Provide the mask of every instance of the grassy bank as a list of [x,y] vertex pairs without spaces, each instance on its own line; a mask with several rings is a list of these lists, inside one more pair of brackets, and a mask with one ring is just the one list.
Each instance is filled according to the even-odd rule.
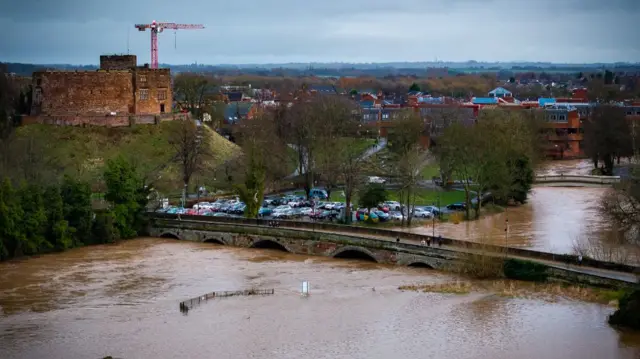
[[400,286],[398,289],[405,291],[412,291],[462,295],[474,292],[482,292],[512,298],[519,298],[555,301],[563,299],[576,300],[596,303],[608,305],[614,305],[622,296],[624,292],[588,287],[551,283],[534,283],[521,281],[507,280],[468,281],[464,280],[460,280],[440,284],[412,285]]
[[[180,189],[180,177],[178,169],[170,162],[176,150],[168,142],[169,134],[180,124],[173,122],[165,122],[158,125],[142,125],[120,128],[86,127],[39,125],[24,126],[17,129],[17,136],[35,141],[46,149],[47,160],[59,168],[64,168],[65,173],[77,178],[94,183],[99,179],[106,161],[120,155],[130,158],[144,173],[157,174],[156,187],[162,191],[172,192]],[[213,168],[222,163],[238,150],[237,146],[224,138],[206,126],[204,135],[209,136],[213,157],[208,161]]]

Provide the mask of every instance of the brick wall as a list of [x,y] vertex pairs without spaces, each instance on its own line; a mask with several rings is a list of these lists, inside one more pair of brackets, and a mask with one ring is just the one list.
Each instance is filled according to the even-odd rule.
[[137,67],[137,59],[136,55],[101,55],[100,58],[100,69],[105,70],[128,70]]
[[31,115],[67,116],[88,115],[104,115],[114,112],[120,114],[130,114],[134,109],[132,71],[107,71],[99,70],[94,72],[92,71],[74,72],[56,71],[34,72],[32,83],[34,92]]
[[135,102],[135,114],[148,114],[171,113],[172,109],[172,93],[170,69],[151,69],[138,67],[134,72]]

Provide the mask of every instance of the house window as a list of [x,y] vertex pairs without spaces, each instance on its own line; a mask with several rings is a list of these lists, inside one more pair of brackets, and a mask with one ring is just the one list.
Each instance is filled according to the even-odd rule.
[[556,121],[556,115],[550,115],[549,117],[549,121]]
[[148,100],[149,98],[149,90],[147,89],[140,89],[139,98],[141,100]]
[[146,75],[140,75],[139,78],[139,82],[142,83],[146,83],[147,81]]
[[559,115],[558,118],[558,122],[566,122],[566,116],[564,115]]
[[158,90],[158,96],[157,94],[158,100],[166,100],[167,98],[167,91],[163,89],[162,90]]
[[626,114],[630,116],[634,114],[633,113],[632,111],[628,111]]

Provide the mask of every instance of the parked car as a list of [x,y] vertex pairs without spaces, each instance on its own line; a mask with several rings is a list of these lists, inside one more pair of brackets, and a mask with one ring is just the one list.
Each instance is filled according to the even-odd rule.
[[395,201],[386,201],[382,203],[382,206],[385,207],[389,208],[391,210],[396,211],[400,211],[402,206],[401,205],[399,202]]
[[446,206],[446,209],[453,211],[464,211],[466,208],[466,204],[461,202],[460,203],[456,203],[450,204]]
[[310,192],[310,197],[313,198],[315,198],[314,197],[319,199],[322,200],[328,199],[328,194],[326,190],[318,188],[312,188]]
[[403,216],[401,212],[397,211],[392,211],[394,212],[389,212],[389,219],[392,220],[402,220],[403,218]]
[[386,183],[386,179],[376,176],[371,176],[368,178],[368,182],[370,183],[379,184],[384,184]]
[[270,216],[273,212],[273,210],[271,208],[267,207],[261,207],[258,212],[258,216],[262,217],[265,216]]
[[375,211],[375,213],[381,222],[384,222],[389,220],[390,218],[389,214],[384,212],[385,211],[377,210],[379,211]]
[[413,212],[413,216],[417,218],[431,218],[433,217],[433,213],[429,211],[427,211],[421,208],[415,208]]
[[432,213],[437,216],[441,214],[441,209],[435,206],[424,206],[423,209],[428,211]]

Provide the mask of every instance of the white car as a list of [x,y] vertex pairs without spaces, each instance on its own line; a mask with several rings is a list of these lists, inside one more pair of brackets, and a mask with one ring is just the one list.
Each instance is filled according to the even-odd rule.
[[310,215],[313,211],[313,208],[309,207],[301,207],[299,211],[302,215],[306,216]]
[[197,210],[204,209],[211,209],[214,207],[213,204],[212,204],[208,202],[202,202],[195,204],[193,207],[193,209]]
[[401,205],[399,202],[395,201],[385,201],[384,203],[383,201],[383,206],[388,208],[391,210],[396,211],[400,211],[401,209]]
[[389,219],[392,220],[402,220],[403,218],[403,216],[401,212],[397,212],[395,211],[393,212],[389,212]]
[[370,176],[368,179],[369,183],[381,184],[385,184],[386,183],[386,179],[376,176]]
[[417,218],[431,218],[433,217],[433,213],[429,211],[427,211],[423,209],[416,208],[413,212],[413,216]]

